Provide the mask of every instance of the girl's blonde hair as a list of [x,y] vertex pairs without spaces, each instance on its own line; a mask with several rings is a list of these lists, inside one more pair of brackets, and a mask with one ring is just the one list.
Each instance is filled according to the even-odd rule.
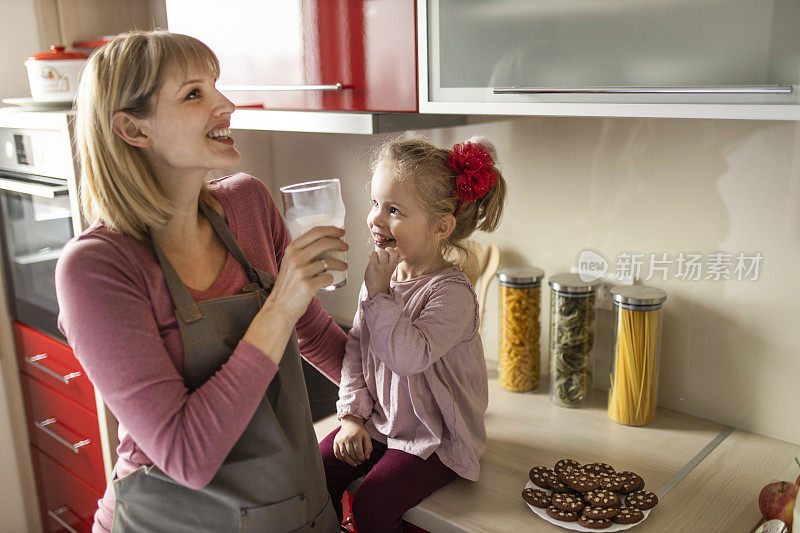
[[[149,227],[162,225],[170,219],[175,208],[164,194],[140,151],[127,143],[113,132],[113,115],[121,110],[137,117],[148,117],[154,110],[155,96],[162,84],[165,72],[172,68],[188,69],[194,67],[211,72],[215,78],[219,76],[219,62],[208,46],[193,37],[161,31],[136,31],[117,38],[94,52],[85,66],[77,95],[76,139],[81,169],[80,193],[83,215],[90,223],[100,219],[107,227],[138,239],[145,239]],[[205,184],[200,196],[207,201],[210,195]]]
[[372,171],[385,164],[395,179],[411,184],[420,205],[433,223],[448,215],[455,215],[456,227],[442,243],[442,252],[444,256],[459,266],[473,284],[480,273],[474,250],[464,241],[477,229],[490,233],[498,227],[505,203],[506,183],[497,165],[496,149],[484,138],[474,137],[468,141],[481,145],[492,157],[497,178],[495,185],[482,197],[470,203],[460,203],[455,191],[458,174],[447,165],[451,150],[440,149],[421,137],[403,137],[388,141],[379,148],[372,162]]

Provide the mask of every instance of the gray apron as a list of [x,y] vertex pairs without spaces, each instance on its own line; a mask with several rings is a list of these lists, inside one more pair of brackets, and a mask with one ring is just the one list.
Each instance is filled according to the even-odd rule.
[[[328,495],[320,452],[313,428],[296,335],[293,333],[274,377],[250,422],[210,483],[200,490],[190,489],[173,480],[153,465],[141,467],[129,475],[113,481],[116,499],[112,532],[281,532],[298,531],[331,532],[340,530]],[[153,243],[173,301],[184,349],[184,379],[189,390],[196,390],[223,366],[235,348],[271,290],[275,277],[252,267],[225,221],[212,209],[201,202],[200,208],[226,246],[243,267],[250,281],[241,294],[217,298],[196,303],[159,247]]]

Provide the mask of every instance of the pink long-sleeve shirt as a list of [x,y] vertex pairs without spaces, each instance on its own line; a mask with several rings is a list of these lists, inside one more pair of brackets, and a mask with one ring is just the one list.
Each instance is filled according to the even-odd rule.
[[345,353],[337,412],[339,417],[350,414],[364,418],[371,437],[389,446],[426,459],[435,452],[444,465],[468,480],[477,480],[479,472],[479,459],[486,447],[486,435],[483,417],[488,405],[488,387],[486,365],[478,329],[478,310],[475,292],[465,275],[455,266],[434,273],[402,282],[391,281],[389,294],[381,293],[369,300],[363,285],[359,304],[349,336]]
[[[56,285],[60,310],[59,325],[87,374],[120,424],[116,475],[123,478],[141,466],[155,464],[170,477],[192,488],[203,487],[211,480],[252,417],[277,368],[264,353],[242,340],[221,369],[196,391],[189,393],[181,376],[185,356],[172,301],[155,255],[140,242],[96,223],[66,245],[56,267]],[[289,233],[270,194],[259,180],[243,173],[210,182],[212,195],[222,203],[227,222],[253,267],[277,275],[285,247],[290,243]],[[315,298],[296,325],[301,354],[333,381],[339,383],[346,336]],[[237,293],[249,282],[243,268],[229,252],[222,273],[206,291],[189,290],[196,302]],[[94,531],[111,531],[115,502],[113,488],[109,485],[96,513]]]

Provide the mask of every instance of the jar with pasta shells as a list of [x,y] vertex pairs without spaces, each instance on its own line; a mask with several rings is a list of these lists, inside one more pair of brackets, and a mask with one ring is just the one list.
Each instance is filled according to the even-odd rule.
[[540,386],[540,320],[541,282],[545,273],[540,269],[531,266],[523,268],[505,268],[498,271],[500,305],[499,352],[498,356],[500,385],[507,390],[515,392],[532,392]]
[[666,298],[666,292],[658,288],[640,285],[634,286],[613,287],[611,291],[614,305],[614,316],[613,349],[611,361],[611,383],[609,391],[608,414],[611,419],[621,424],[636,426],[648,425],[654,420],[656,408],[660,354],[662,314],[662,306]]
[[595,307],[596,291],[599,281],[583,281],[578,274],[565,273],[552,276],[548,281],[551,288],[550,309],[550,352],[549,356],[550,378],[550,396],[553,403],[566,407],[579,407],[585,402],[589,395],[592,383],[592,352],[595,334]]

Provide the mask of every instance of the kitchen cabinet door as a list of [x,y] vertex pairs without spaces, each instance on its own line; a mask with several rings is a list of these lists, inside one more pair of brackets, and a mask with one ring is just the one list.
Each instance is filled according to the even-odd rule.
[[166,0],[169,31],[192,35],[207,44],[217,55],[222,66],[218,87],[237,105],[262,105],[267,109],[360,111],[371,112],[417,112],[415,8],[413,0],[235,0],[228,2],[209,0]]
[[800,79],[800,2],[793,0],[623,0],[614,2],[475,0],[418,0],[421,98],[420,111],[528,115],[641,116],[790,119],[800,119]]

